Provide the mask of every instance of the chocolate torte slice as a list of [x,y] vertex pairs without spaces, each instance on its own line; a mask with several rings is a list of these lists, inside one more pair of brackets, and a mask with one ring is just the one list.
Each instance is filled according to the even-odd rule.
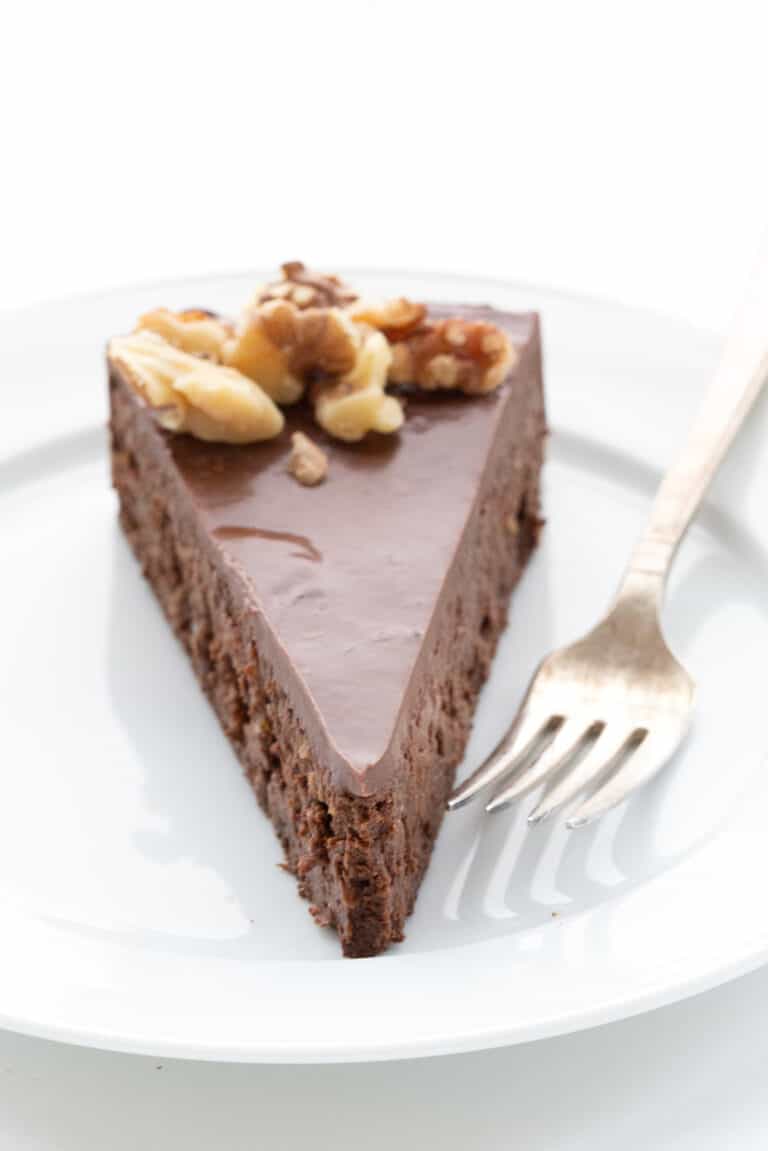
[[[537,316],[463,307],[430,310],[429,323],[454,314],[500,327],[515,348],[515,360],[500,386],[482,396],[414,389],[405,398],[406,419],[393,436],[372,432],[356,443],[341,442],[320,429],[307,399],[283,410],[283,431],[262,443],[220,443],[165,428],[118,355],[109,355],[113,481],[119,497],[121,525],[283,846],[286,862],[318,923],[336,928],[346,956],[373,956],[403,937],[470,731],[475,705],[507,617],[509,597],[537,540],[544,420],[539,329]],[[327,476],[316,486],[303,486],[289,468],[291,436],[301,431],[328,461]]]

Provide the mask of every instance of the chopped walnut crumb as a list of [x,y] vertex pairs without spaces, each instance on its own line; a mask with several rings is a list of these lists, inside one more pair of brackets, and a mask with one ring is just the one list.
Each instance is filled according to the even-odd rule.
[[385,387],[392,356],[391,348],[382,333],[368,330],[358,353],[354,367],[335,381],[320,381],[314,387],[315,414],[319,424],[332,436],[350,442],[360,441],[370,430],[389,435],[402,426],[404,416],[402,406],[396,398],[385,393]]
[[483,394],[498,388],[517,361],[517,353],[504,331],[489,323],[452,318],[427,325],[394,344],[389,378],[393,383],[414,384],[427,390],[456,389],[469,394]]
[[294,432],[291,438],[292,448],[288,466],[290,473],[304,486],[314,486],[322,482],[326,477],[328,470],[328,458],[325,452],[307,436],[301,432]]
[[332,275],[324,275],[309,271],[302,262],[294,261],[282,265],[283,279],[266,285],[260,290],[254,301],[257,305],[272,300],[287,300],[301,309],[313,307],[344,307],[354,302],[357,298],[357,294],[337,277]]
[[152,409],[161,426],[175,432],[187,432],[202,440],[232,443],[248,443],[276,437],[284,427],[284,418],[270,398],[255,382],[234,370],[190,354],[177,348],[153,331],[140,331],[128,336],[113,338],[108,347],[109,358],[122,368],[130,384]]

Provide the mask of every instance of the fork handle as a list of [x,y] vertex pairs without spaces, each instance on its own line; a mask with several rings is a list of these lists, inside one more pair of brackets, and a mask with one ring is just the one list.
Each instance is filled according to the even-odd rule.
[[658,490],[646,528],[634,549],[619,596],[636,586],[639,579],[654,584],[659,598],[676,552],[707,489],[745,419],[759,395],[768,377],[768,246],[767,242],[749,285],[746,295],[727,340],[715,377],[679,458],[666,474]]

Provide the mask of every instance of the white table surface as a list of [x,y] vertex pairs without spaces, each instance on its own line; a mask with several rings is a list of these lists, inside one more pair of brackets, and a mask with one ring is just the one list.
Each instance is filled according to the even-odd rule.
[[[245,267],[299,256],[320,265],[418,266],[494,274],[620,298],[712,327],[723,327],[767,216],[768,152],[764,145],[764,36],[760,3],[531,4],[342,0],[290,3],[33,3],[0,16],[0,106],[3,110],[0,192],[0,306],[176,274]],[[292,1068],[193,1064],[88,1051],[0,1033],[0,1149],[269,1148],[422,1146],[427,1139],[445,1148],[680,1149],[764,1148],[768,1137],[768,969],[715,991],[635,1020],[506,1051],[385,1065]]]

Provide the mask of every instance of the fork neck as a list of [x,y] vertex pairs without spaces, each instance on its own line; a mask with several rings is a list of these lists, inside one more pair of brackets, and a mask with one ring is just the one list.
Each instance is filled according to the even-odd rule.
[[[615,598],[614,607],[629,609],[633,615],[646,617],[655,623],[659,619],[665,592],[666,577],[671,560],[670,555],[664,564],[653,565],[645,562],[647,558],[639,554],[641,550],[639,547],[624,575]],[[634,562],[639,559],[639,563]]]
[[663,523],[654,522],[653,516],[644,533],[637,541],[631,555],[624,579],[646,577],[648,585],[657,586],[661,594],[663,594],[667,576],[674,560],[684,529],[676,525],[676,530]]

